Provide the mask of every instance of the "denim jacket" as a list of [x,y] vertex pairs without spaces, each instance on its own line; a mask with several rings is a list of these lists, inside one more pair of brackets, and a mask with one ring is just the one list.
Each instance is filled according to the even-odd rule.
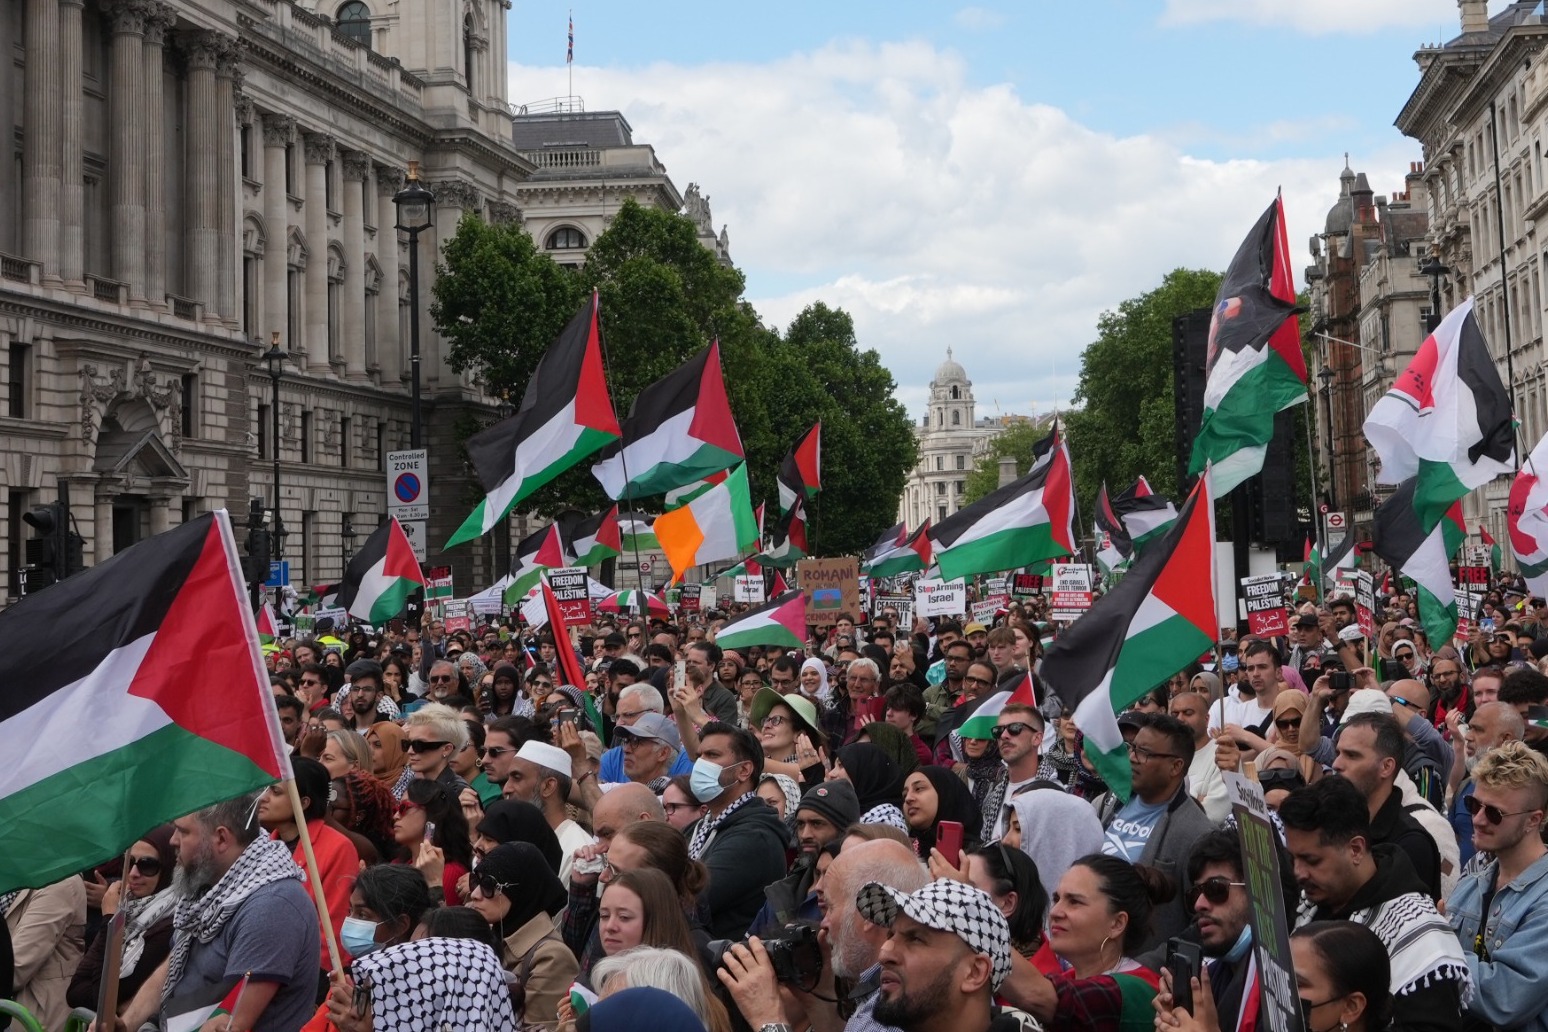
[[1458,935],[1472,975],[1474,993],[1466,1009],[1479,1020],[1495,1026],[1548,1031],[1548,981],[1540,973],[1544,956],[1548,956],[1548,856],[1542,857],[1494,895],[1486,923],[1480,910],[1485,892],[1495,877],[1498,861],[1461,880],[1447,902],[1446,914]]

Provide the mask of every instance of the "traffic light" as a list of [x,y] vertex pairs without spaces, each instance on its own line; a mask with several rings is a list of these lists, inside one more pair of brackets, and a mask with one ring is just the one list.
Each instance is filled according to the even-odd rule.
[[33,509],[23,516],[23,521],[34,529],[36,535],[25,542],[25,556],[27,564],[27,591],[35,591],[51,585],[68,574],[69,541],[68,526],[68,510],[62,502],[53,502]]
[[272,535],[267,525],[268,515],[258,499],[253,499],[250,506],[247,541],[247,556],[243,558],[245,578],[249,584],[258,587],[268,581],[271,558]]

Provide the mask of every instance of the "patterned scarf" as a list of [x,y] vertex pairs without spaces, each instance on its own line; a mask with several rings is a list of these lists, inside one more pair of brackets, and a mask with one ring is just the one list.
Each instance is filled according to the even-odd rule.
[[409,786],[414,780],[416,776],[412,769],[405,767],[397,780],[391,788],[391,793],[396,801],[401,801],[404,797]]
[[178,900],[174,912],[174,936],[161,1000],[164,1005],[185,971],[195,940],[202,944],[210,943],[250,895],[261,887],[289,879],[301,880],[301,872],[291,855],[289,847],[279,840],[261,836],[247,846],[232,865],[209,890],[199,897],[184,897]]
[[700,860],[709,847],[720,824],[741,807],[754,800],[761,801],[755,792],[747,792],[729,805],[717,817],[705,816],[698,821],[689,846],[690,857],[695,860]]
[[125,901],[120,908],[125,917],[123,951],[120,975],[132,974],[143,954],[146,932],[172,910],[179,900],[170,887],[148,896]]
[[[1348,920],[1367,927],[1388,947],[1393,995],[1404,996],[1435,981],[1451,980],[1457,983],[1464,1008],[1472,997],[1473,987],[1470,971],[1456,934],[1428,897],[1418,892],[1410,892],[1351,913]],[[1303,896],[1295,924],[1300,926],[1314,919],[1317,907]]]
[[372,986],[373,1028],[379,1032],[417,1032],[428,1029],[453,1032],[516,1032],[509,990],[497,955],[488,945],[468,939],[429,938],[382,948],[355,961],[351,969],[356,982]]
[[0,920],[3,920],[8,910],[23,890],[15,890],[0,895]]
[[861,815],[857,822],[863,824],[884,824],[898,829],[906,834],[912,833],[900,808],[893,803],[883,803],[875,806]]

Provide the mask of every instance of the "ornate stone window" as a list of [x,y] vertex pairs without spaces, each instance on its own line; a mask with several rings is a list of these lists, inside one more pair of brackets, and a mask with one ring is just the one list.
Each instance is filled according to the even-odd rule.
[[587,245],[586,237],[577,229],[572,227],[562,227],[555,230],[550,234],[546,245],[547,249],[555,250],[584,249]]
[[371,49],[371,14],[367,5],[359,0],[350,0],[337,9],[335,20],[337,31],[367,49]]

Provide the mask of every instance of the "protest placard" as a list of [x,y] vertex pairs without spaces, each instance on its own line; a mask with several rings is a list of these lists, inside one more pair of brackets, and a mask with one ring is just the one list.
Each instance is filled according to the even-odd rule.
[[1364,636],[1368,641],[1374,639],[1376,632],[1374,579],[1370,571],[1360,570],[1354,573],[1355,598],[1357,622]]
[[695,583],[685,583],[680,587],[679,606],[683,613],[695,613],[700,610],[702,585]]
[[1262,1027],[1273,1032],[1303,1032],[1302,1012],[1289,945],[1290,928],[1279,870],[1278,838],[1259,784],[1236,772],[1224,773],[1239,833],[1246,886],[1251,905],[1250,918],[1260,986],[1260,1001],[1266,1021]]
[[1255,635],[1272,637],[1286,634],[1288,630],[1287,612],[1284,601],[1281,579],[1278,574],[1241,578],[1242,594],[1250,632]]
[[965,579],[960,578],[950,581],[936,579],[921,579],[915,582],[915,604],[918,614],[923,617],[938,616],[957,616],[965,613],[967,605],[967,595]]
[[907,635],[913,626],[914,614],[914,600],[911,596],[896,594],[878,594],[875,599],[875,611],[878,616],[891,610],[896,613],[895,626],[900,634]]
[[1043,591],[1044,579],[1042,575],[1026,574],[1016,574],[1013,579],[1013,593],[1019,597],[1027,598],[1037,595]]
[[971,619],[982,624],[987,628],[992,625],[999,607],[998,602],[991,600],[973,603],[971,607]]
[[588,584],[588,570],[583,567],[561,567],[548,570],[548,581],[559,609],[564,615],[566,626],[583,626],[589,624],[592,618],[592,606]]
[[766,600],[764,580],[762,576],[738,576],[733,579],[733,601],[758,604]]
[[1051,567],[1051,580],[1050,617],[1057,621],[1073,621],[1090,609],[1093,601],[1093,592],[1089,566],[1082,564],[1056,564]]
[[859,573],[858,560],[852,557],[841,558],[800,560],[797,566],[799,583],[806,598],[806,622],[814,626],[829,626],[835,624],[840,613],[857,619],[861,611],[859,592]]
[[457,599],[445,600],[443,625],[447,633],[470,630],[472,623],[472,612],[467,600]]

